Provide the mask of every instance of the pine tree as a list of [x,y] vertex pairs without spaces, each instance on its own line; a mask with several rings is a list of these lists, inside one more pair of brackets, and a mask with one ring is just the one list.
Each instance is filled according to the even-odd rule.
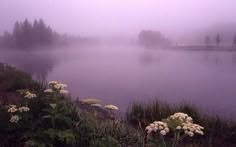
[[15,45],[16,44],[19,42],[18,37],[20,34],[20,30],[21,32],[20,28],[20,24],[17,20],[16,23],[15,22],[12,35],[13,37]]

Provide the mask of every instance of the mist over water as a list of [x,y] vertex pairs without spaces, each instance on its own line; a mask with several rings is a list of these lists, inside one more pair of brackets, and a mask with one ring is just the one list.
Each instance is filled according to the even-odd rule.
[[147,49],[133,45],[121,45],[102,44],[88,47],[82,47],[70,46],[65,49],[45,50],[33,52],[27,52],[7,51],[1,52],[0,58],[0,62],[9,63],[34,75],[35,78],[48,81],[53,80],[59,80],[69,85],[69,90],[73,97],[85,98],[92,97],[101,99],[104,104],[112,103],[118,105],[123,113],[130,103],[136,101],[142,101],[147,102],[153,99],[158,98],[170,103],[187,102],[192,103],[202,108],[208,112],[216,112],[221,115],[230,115],[236,112],[236,93],[235,89],[236,85],[236,81],[235,77],[236,71],[236,53],[224,51],[188,51],[158,50]]

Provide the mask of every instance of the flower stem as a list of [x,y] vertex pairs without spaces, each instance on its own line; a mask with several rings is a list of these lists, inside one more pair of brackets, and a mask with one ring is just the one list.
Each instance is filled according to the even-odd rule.
[[161,136],[163,143],[164,147],[166,147],[166,145],[163,135],[161,135]]

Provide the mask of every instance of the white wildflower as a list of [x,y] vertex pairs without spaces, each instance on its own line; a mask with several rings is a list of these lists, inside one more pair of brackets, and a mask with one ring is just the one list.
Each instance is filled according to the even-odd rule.
[[160,125],[164,125],[166,123],[159,121],[157,121],[157,124]]
[[181,129],[181,126],[177,126],[176,129],[179,130]]
[[56,83],[53,87],[57,90],[60,90],[60,86],[57,84]]
[[[193,132],[194,135],[194,132],[201,135],[205,135],[204,134],[202,130],[203,129],[205,129],[203,127],[197,124],[194,124],[190,122],[186,122],[188,123],[183,123],[183,129],[185,130],[185,134],[189,135],[190,137],[194,136],[192,134]],[[188,133],[191,132],[192,132],[192,133]]]
[[194,132],[201,135],[204,135],[203,131],[197,130]]
[[164,136],[165,135],[167,134],[165,130],[162,130],[161,129],[160,134]]
[[50,104],[50,105],[54,110],[56,108],[57,104]]
[[51,81],[48,83],[50,87],[50,85],[53,85],[60,83],[57,81]]
[[187,130],[187,127],[185,126],[182,127],[184,128],[182,129]]
[[65,84],[60,84],[62,83],[58,84],[55,84],[61,88],[59,89],[63,89],[69,87]]
[[152,131],[157,132],[159,130],[161,134],[161,135],[165,135],[170,131],[167,125],[168,124],[160,121],[154,121],[153,123],[149,124],[146,128],[148,134],[152,132]]
[[204,133],[202,130],[205,128],[197,124],[194,124],[193,121],[192,117],[191,117],[184,113],[180,112],[178,112],[173,115],[169,116],[166,120],[165,118],[165,122],[159,121],[155,121],[146,127],[147,133],[155,132],[159,131],[160,134],[164,136],[165,135],[170,132],[170,129],[168,128],[168,124],[170,124],[172,125],[177,122],[177,124],[173,130],[174,131],[182,133],[182,131],[188,136],[192,137],[196,134],[204,135]]
[[158,126],[157,128],[156,126],[151,129],[155,132],[157,132],[158,128]]
[[16,105],[10,105],[10,108],[8,110],[9,113],[13,113],[17,111],[18,109],[17,110]]
[[60,90],[59,93],[62,94],[67,94],[70,93],[66,90]]
[[91,104],[89,105],[94,104],[99,104],[101,101],[99,99],[89,98],[88,99],[80,100],[84,105],[84,103],[87,104]]
[[52,93],[54,91],[51,89],[47,89],[43,91],[46,93]]
[[10,118],[10,122],[13,123],[17,123],[19,121],[20,117],[18,115],[14,115]]
[[187,114],[180,112],[178,112],[176,113],[175,114],[170,116],[168,119],[169,120],[173,120],[171,119],[176,120],[178,120],[184,122],[186,119],[187,121],[188,116],[190,120],[191,116],[190,118]]
[[194,120],[190,117],[187,117],[187,121],[190,122]]
[[19,108],[19,111],[22,112],[28,112],[30,110],[27,106],[23,106]]
[[30,93],[31,92],[26,92],[26,95],[23,97],[30,99],[37,97],[36,94]]
[[190,131],[189,130],[186,134],[190,136],[191,137],[195,136],[194,135],[194,133]]
[[152,128],[155,127],[155,124],[151,123],[149,126]]
[[57,90],[62,90],[68,87],[66,84],[64,84],[57,82],[59,83],[50,84],[50,87],[53,88]]
[[50,81],[52,82],[48,82],[50,83],[48,84],[50,89],[52,90],[45,90],[45,92],[51,92],[56,91],[62,94],[67,94],[68,92],[69,91],[63,90],[68,87],[66,84],[61,83],[57,81]]
[[147,130],[147,132],[148,134],[152,132],[153,130],[154,129],[149,126],[147,126],[145,130]]
[[170,131],[168,127],[164,128],[164,129],[166,132],[167,133]]
[[102,107],[102,105],[100,104],[92,104],[89,106],[96,107]]
[[106,109],[116,110],[120,109],[116,106],[114,105],[107,105],[103,107],[107,108]]

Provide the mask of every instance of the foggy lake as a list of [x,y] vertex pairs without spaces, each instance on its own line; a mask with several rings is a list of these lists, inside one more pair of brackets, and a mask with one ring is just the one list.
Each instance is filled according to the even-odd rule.
[[95,147],[188,147],[236,147],[236,0],[121,0],[43,0],[39,1],[27,0],[0,0],[0,147],[28,146]]
[[85,47],[80,47],[72,46],[60,49],[50,49],[39,51],[30,52],[8,51],[1,51],[0,58],[0,62],[7,63],[15,66],[34,75],[34,78],[42,80],[58,80],[67,84],[71,95],[80,99],[92,97],[101,99],[104,104],[116,104],[124,112],[131,102],[138,101],[148,102],[152,99],[158,98],[169,103],[188,102],[202,108],[208,112],[216,112],[220,114],[225,114],[230,115],[236,112],[236,80],[235,76],[236,72],[236,52],[216,51],[189,51],[161,50],[147,49],[131,45],[113,45],[104,44]]

